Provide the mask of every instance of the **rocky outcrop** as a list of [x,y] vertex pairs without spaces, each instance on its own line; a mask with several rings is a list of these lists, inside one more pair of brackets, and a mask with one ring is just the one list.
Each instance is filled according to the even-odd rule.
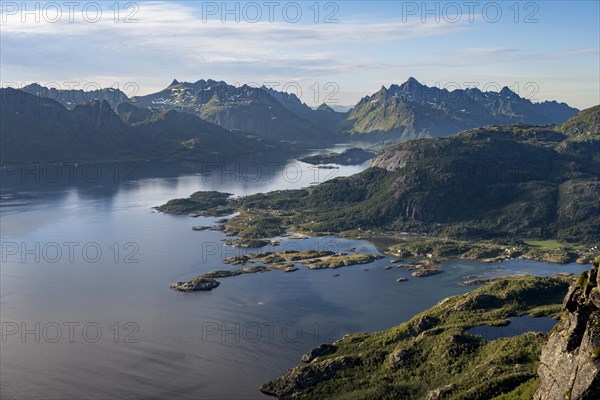
[[405,365],[406,362],[410,359],[413,354],[411,350],[405,349],[399,349],[390,354],[388,358],[390,363],[394,366],[399,365]]
[[423,268],[416,271],[411,274],[414,277],[426,277],[439,274],[443,272],[441,269],[435,268]]
[[600,290],[598,286],[598,275],[600,267],[600,257],[596,257],[591,271],[581,275],[578,281],[572,284],[563,304],[564,312],[560,322],[553,330],[543,348],[538,373],[540,377],[540,384],[534,395],[534,400],[549,400],[560,399],[583,400],[600,398]]
[[337,349],[337,345],[327,344],[326,343],[320,345],[320,346],[311,350],[307,353],[301,356],[301,360],[306,363],[309,363],[318,358],[327,355],[334,353]]
[[209,291],[219,286],[221,284],[214,278],[223,278],[247,274],[260,273],[269,271],[269,268],[262,266],[250,266],[231,271],[227,270],[218,270],[205,273],[187,282],[177,282],[170,285],[170,288],[175,290],[184,292],[201,291]]
[[187,282],[177,282],[170,285],[170,288],[179,291],[186,292],[205,291],[209,291],[219,286],[219,282],[213,279],[209,278],[199,277]]
[[438,388],[429,392],[425,400],[436,400],[441,399],[450,394],[453,390],[455,386],[456,385],[450,384],[443,387],[439,388]]
[[413,143],[411,142],[403,143],[400,145],[387,148],[375,157],[371,163],[371,167],[381,168],[391,172],[404,168],[410,163],[414,163],[431,156],[440,153],[447,144],[446,142],[438,141],[431,141],[431,145],[426,147],[422,146],[420,142]]
[[260,390],[265,394],[275,396],[282,400],[292,399],[296,393],[302,392],[312,387],[321,382],[325,381],[334,377],[344,370],[356,367],[362,364],[361,357],[345,356],[338,357],[314,364],[301,365],[290,370],[285,376],[261,386]]

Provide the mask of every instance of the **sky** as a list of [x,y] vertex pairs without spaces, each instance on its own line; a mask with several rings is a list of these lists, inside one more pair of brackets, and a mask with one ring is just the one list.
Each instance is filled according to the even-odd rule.
[[498,91],[504,86],[533,101],[557,100],[581,109],[600,104],[600,1],[286,1],[81,1],[59,1],[49,2],[2,1],[0,5],[0,79],[2,86],[19,86],[34,82],[63,89],[76,88],[118,87],[130,96],[148,94],[164,89],[173,79],[189,82],[205,79],[223,80],[231,84],[264,85],[294,93],[310,106],[322,103],[352,105],[365,96],[393,83],[399,84],[412,77],[427,85],[455,89],[475,86],[484,91]]

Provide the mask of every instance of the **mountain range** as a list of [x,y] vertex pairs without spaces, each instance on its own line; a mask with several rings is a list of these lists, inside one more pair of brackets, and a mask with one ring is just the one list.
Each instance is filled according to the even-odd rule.
[[225,155],[236,156],[267,152],[275,146],[263,140],[240,132],[230,131],[202,119],[198,116],[173,110],[151,110],[139,108],[127,102],[112,106],[107,100],[92,100],[68,109],[55,100],[37,96],[15,89],[0,89],[2,104],[0,110],[1,123],[0,156],[3,162],[60,162],[134,160],[195,159],[212,158]]
[[[2,154],[12,160],[22,157],[22,161],[122,158],[190,157],[194,154],[224,153],[235,154],[246,145],[255,150],[262,146],[265,151],[275,144],[280,147],[315,148],[349,140],[397,142],[414,138],[447,136],[460,131],[490,124],[560,124],[578,111],[563,103],[550,102],[534,103],[505,88],[498,93],[471,89],[450,91],[423,85],[413,78],[402,84],[390,86],[362,99],[353,109],[346,113],[337,112],[326,103],[313,110],[295,95],[265,87],[234,86],[222,81],[202,80],[193,83],[174,81],[158,93],[130,98],[119,89],[85,90],[62,90],[31,84],[20,90],[2,89]],[[17,104],[16,97],[26,104]]]
[[84,104],[92,100],[106,101],[112,106],[125,102],[131,101],[126,94],[119,89],[107,88],[87,91],[82,89],[70,89],[68,90],[42,86],[36,83],[24,86],[21,90],[27,93],[40,97],[48,98],[54,100],[70,110],[74,109],[78,105]]
[[506,86],[499,92],[483,92],[477,88],[457,89],[452,91],[423,85],[413,78],[409,78],[405,83],[382,88],[377,92],[360,100],[341,124],[340,130],[365,137],[372,136],[397,141],[426,137],[442,137],[461,131],[487,125],[514,124],[519,123],[541,125],[562,123],[579,111],[564,103],[550,102],[535,103],[521,97]]
[[196,114],[205,120],[219,125],[227,129],[247,132],[267,139],[314,143],[331,142],[332,137],[327,129],[310,120],[312,115],[318,115],[322,112],[313,110],[294,96],[272,90],[245,85],[237,87],[221,81],[201,80],[194,83],[180,82],[174,80],[168,87],[157,93],[132,98],[131,102],[139,107],[161,110],[176,110]]
[[425,86],[412,77],[400,85],[392,85],[362,99],[348,113],[337,112],[325,103],[313,110],[294,94],[280,91],[265,87],[257,88],[244,85],[240,87],[233,86],[221,81],[203,80],[192,83],[173,81],[170,86],[157,93],[131,99],[137,106],[164,109],[174,109],[199,114],[202,118],[227,128],[250,132],[271,139],[295,139],[325,141],[335,140],[337,134],[350,134],[358,136],[361,140],[378,141],[384,140],[394,142],[425,137],[444,137],[460,131],[493,124],[514,124],[518,123],[542,125],[562,123],[580,111],[565,104],[554,101],[535,103],[518,95],[506,86],[499,92],[483,92],[476,88],[450,90]]

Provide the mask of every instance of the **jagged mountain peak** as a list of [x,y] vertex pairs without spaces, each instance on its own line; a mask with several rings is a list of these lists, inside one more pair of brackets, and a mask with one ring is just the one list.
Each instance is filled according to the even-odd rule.
[[[399,85],[397,84],[392,84],[388,87],[382,85],[381,89],[377,92],[371,96],[367,96],[363,100],[372,100],[384,98],[388,98],[396,96],[409,96],[419,95],[424,92],[424,89],[428,87],[424,85],[411,76],[407,81]],[[434,90],[437,88],[433,88]]]
[[176,79],[174,79],[169,86],[170,87],[175,86],[180,84],[180,82]]
[[510,87],[504,86],[499,93],[500,95],[514,97],[516,98],[520,96],[509,88]]
[[318,111],[335,112],[335,110],[328,105],[329,104],[323,103],[317,108],[317,112]]
[[45,87],[36,82],[32,83],[23,87],[23,90],[26,91],[33,90],[37,90],[46,89]]
[[407,81],[400,85],[400,88],[407,89],[419,89],[423,87],[425,85],[422,85],[419,81],[412,77],[410,77]]

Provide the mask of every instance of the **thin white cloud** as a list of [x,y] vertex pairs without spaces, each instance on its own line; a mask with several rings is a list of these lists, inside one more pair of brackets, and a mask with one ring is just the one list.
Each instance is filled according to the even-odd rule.
[[[232,79],[240,82],[257,80],[287,82],[304,80],[309,87],[311,82],[338,79],[348,93],[361,85],[356,78],[381,79],[387,76],[397,79],[409,76],[470,75],[485,73],[496,74],[508,63],[516,64],[528,59],[529,65],[542,60],[565,60],[599,54],[599,48],[567,49],[535,52],[509,47],[475,47],[444,51],[449,36],[454,35],[462,42],[474,28],[465,18],[463,23],[423,23],[419,20],[372,22],[374,18],[346,19],[337,24],[321,24],[276,22],[240,23],[214,21],[204,22],[195,9],[184,3],[158,1],[139,3],[138,24],[115,23],[109,12],[96,24],[85,22],[78,13],[73,24],[64,16],[59,23],[35,22],[30,14],[26,23],[22,23],[19,15],[0,15],[7,23],[2,22],[0,41],[0,61],[3,79],[47,82],[77,80],[107,84],[136,81],[144,93],[165,87],[172,78],[194,80],[203,78]],[[434,38],[441,44],[415,49],[414,40]],[[381,57],[381,48],[390,49],[389,57]],[[480,67],[489,67],[484,73]]]
[[[464,29],[457,24],[425,24],[418,21],[406,22],[397,21],[378,23],[356,21],[334,24],[298,24],[283,22],[227,23],[211,20],[203,22],[193,8],[180,4],[161,2],[141,3],[137,18],[139,23],[114,23],[112,14],[105,16],[96,23],[88,23],[78,13],[73,23],[65,15],[56,23],[45,22],[41,11],[40,22],[36,24],[34,16],[29,16],[24,24],[19,14],[2,16],[6,21],[2,28],[6,44],[14,42],[23,45],[46,42],[50,51],[56,50],[56,46],[68,45],[73,55],[87,51],[110,52],[118,58],[119,53],[133,52],[175,57],[182,63],[193,62],[221,64],[231,62],[264,62],[267,56],[274,62],[289,61],[284,57],[277,57],[282,54],[291,55],[304,49],[343,44],[396,41],[455,33]],[[321,61],[323,56],[314,56],[314,60]]]

